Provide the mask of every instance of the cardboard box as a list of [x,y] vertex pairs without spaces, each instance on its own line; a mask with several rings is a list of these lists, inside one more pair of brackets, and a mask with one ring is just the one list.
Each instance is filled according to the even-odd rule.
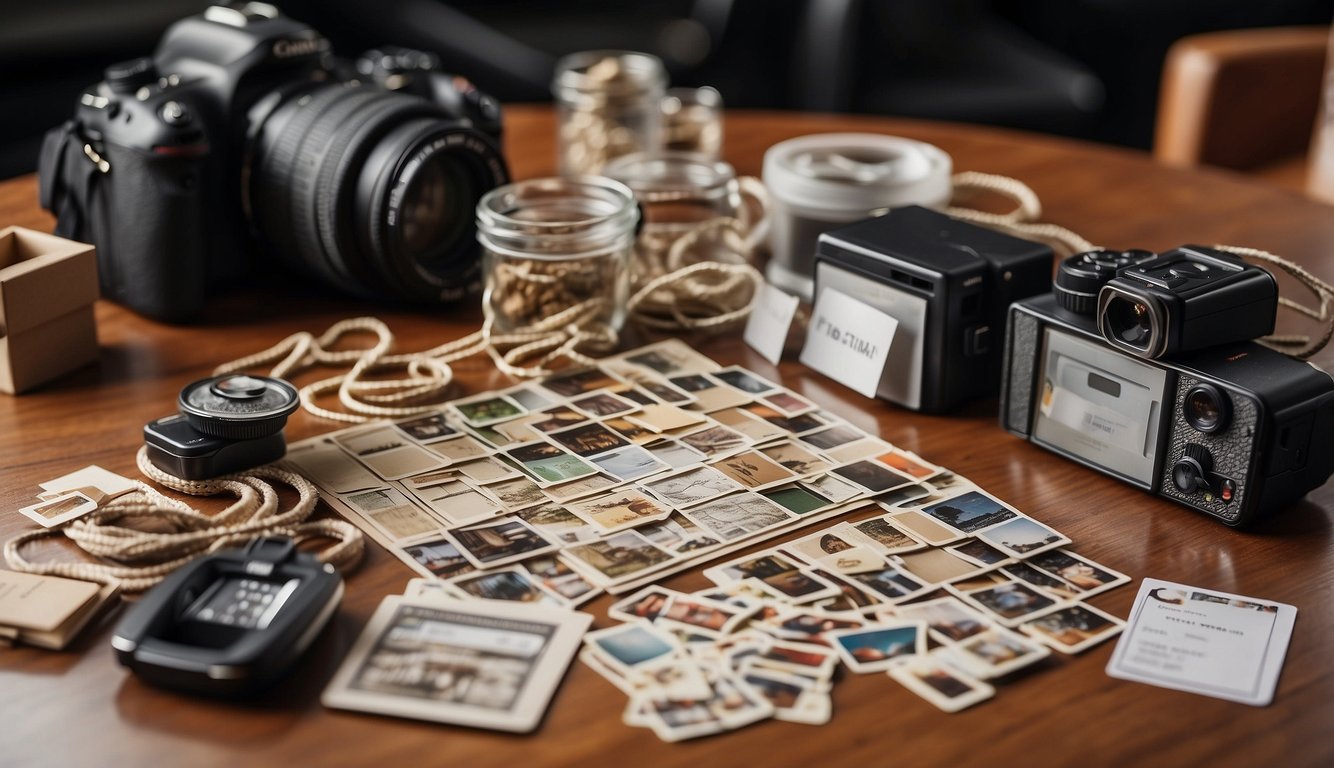
[[93,246],[19,227],[0,228],[0,391],[16,395],[99,358],[93,307],[98,291],[95,250]]

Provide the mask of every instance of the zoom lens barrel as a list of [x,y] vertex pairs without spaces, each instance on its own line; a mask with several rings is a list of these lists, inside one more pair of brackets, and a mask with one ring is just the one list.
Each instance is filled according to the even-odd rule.
[[1161,355],[1166,346],[1165,330],[1167,326],[1167,319],[1160,303],[1150,296],[1136,293],[1110,282],[1102,288],[1098,295],[1097,320],[1099,331],[1110,344],[1140,357],[1154,358]]

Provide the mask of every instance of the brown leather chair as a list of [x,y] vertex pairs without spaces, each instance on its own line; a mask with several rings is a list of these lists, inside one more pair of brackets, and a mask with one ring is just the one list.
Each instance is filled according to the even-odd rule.
[[[1334,203],[1334,115],[1325,115],[1334,105],[1322,106],[1330,28],[1322,26],[1250,29],[1185,36],[1171,47],[1164,66],[1153,151],[1158,161],[1179,166],[1213,165],[1238,170]],[[1321,138],[1327,122],[1331,123],[1331,141]],[[1323,150],[1330,154],[1329,162],[1321,163],[1319,156]]]

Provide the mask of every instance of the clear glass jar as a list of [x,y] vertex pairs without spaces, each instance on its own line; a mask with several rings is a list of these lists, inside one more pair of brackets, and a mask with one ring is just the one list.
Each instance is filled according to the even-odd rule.
[[715,158],[721,158],[723,139],[722,111],[723,107],[721,94],[715,89],[707,86],[698,88],[679,87],[669,89],[662,101],[663,132],[663,150],[671,152],[690,152],[702,154]]
[[558,168],[561,175],[572,176],[599,173],[607,161],[619,156],[636,152],[658,150],[662,141],[662,103],[667,81],[666,69],[657,57],[635,52],[598,50],[571,54],[558,61],[552,87],[558,114]]
[[502,186],[483,196],[477,207],[478,239],[482,247],[485,284],[482,309],[496,332],[527,329],[572,307],[586,307],[585,322],[602,322],[617,330],[623,325],[629,288],[629,265],[639,213],[633,193],[620,182],[600,177],[534,179]]
[[644,153],[625,156],[612,161],[603,169],[605,175],[623,183],[632,190],[642,206],[644,221],[635,244],[635,258],[632,270],[635,285],[660,275],[702,261],[742,263],[747,259],[742,240],[763,216],[763,203],[755,201],[748,205],[732,165],[702,154],[681,152],[665,152],[656,154]]

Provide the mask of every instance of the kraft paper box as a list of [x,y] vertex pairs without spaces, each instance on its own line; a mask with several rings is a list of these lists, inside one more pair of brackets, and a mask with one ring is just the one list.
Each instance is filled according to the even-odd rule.
[[98,351],[93,306],[98,294],[95,250],[93,246],[19,227],[0,228],[0,391],[12,394],[20,393],[97,359]]

